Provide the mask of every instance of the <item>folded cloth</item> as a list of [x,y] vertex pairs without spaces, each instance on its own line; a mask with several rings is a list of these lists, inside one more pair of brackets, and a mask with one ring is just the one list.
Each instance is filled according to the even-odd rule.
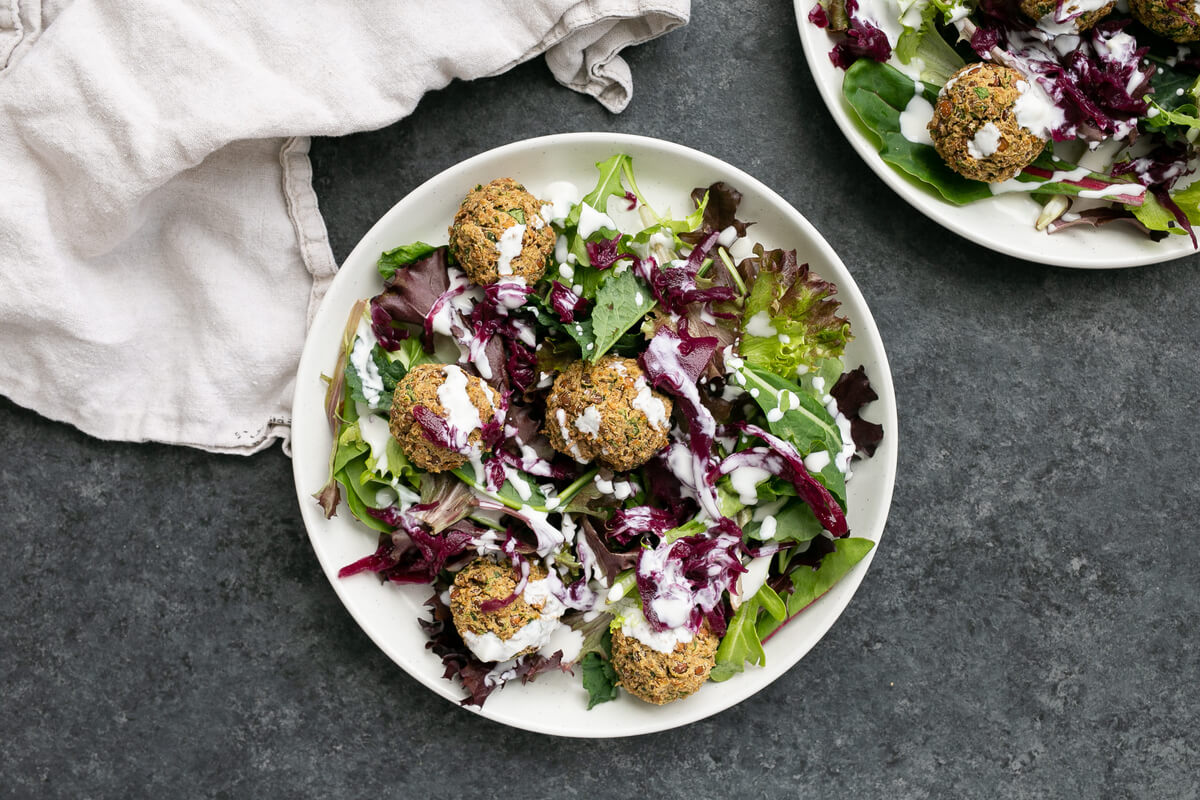
[[686,23],[690,0],[428,0],[340,2],[269,0],[232,4],[215,0],[167,3],[156,0],[0,0],[0,391],[17,403],[101,438],[185,444],[217,452],[255,453],[280,437],[287,448],[294,374],[308,322],[336,269],[311,182],[309,135],[333,136],[383,127],[411,113],[424,93],[458,80],[493,76],[542,53],[557,80],[619,112],[629,101],[632,79],[620,51]]

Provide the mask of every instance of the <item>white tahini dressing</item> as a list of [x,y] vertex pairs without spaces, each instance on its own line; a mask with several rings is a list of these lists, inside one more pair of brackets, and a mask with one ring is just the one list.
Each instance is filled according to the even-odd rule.
[[565,220],[570,213],[571,207],[579,201],[581,195],[577,187],[572,183],[565,181],[556,181],[549,184],[540,195],[545,201],[541,208],[541,217],[547,221],[561,223]]
[[739,497],[740,501],[745,505],[753,505],[758,502],[757,485],[769,479],[771,474],[768,470],[757,467],[744,465],[732,470],[729,474],[730,484]]
[[934,109],[931,103],[919,93],[915,93],[899,116],[900,131],[906,140],[918,144],[934,145],[928,129],[928,125],[934,116]]
[[771,323],[769,314],[765,310],[755,313],[745,324],[745,332],[750,335],[764,338],[776,336],[778,332]]
[[506,229],[496,244],[499,255],[497,263],[497,272],[501,275],[513,275],[511,261],[519,256],[523,248],[522,242],[526,228],[525,224],[516,224]]
[[438,399],[444,410],[446,422],[452,427],[462,432],[465,437],[475,430],[483,427],[479,411],[468,395],[468,375],[457,365],[445,365],[442,370],[445,379],[437,391]]
[[370,339],[360,338],[356,340],[350,355],[350,360],[362,383],[363,395],[371,406],[377,406],[384,391],[383,380],[378,367],[371,356],[374,340],[373,335]]
[[643,644],[658,652],[667,653],[673,652],[677,644],[689,642],[694,638],[692,632],[682,625],[660,632],[652,629],[640,610],[634,609],[622,615],[621,630],[624,635],[634,638]]
[[589,204],[585,202],[580,205],[580,217],[578,227],[578,235],[585,239],[597,231],[603,228],[616,231],[616,226],[608,215],[594,208]]
[[668,427],[668,423],[665,405],[662,400],[654,396],[644,377],[639,376],[635,382],[635,387],[637,394],[631,402],[633,408],[645,414],[650,424],[657,429],[664,430]]
[[997,151],[1002,135],[997,126],[991,122],[987,122],[978,129],[967,145],[968,154],[976,160],[990,157]]
[[1065,124],[1066,120],[1064,113],[1037,82],[1022,81],[1017,82],[1016,87],[1020,93],[1014,104],[1013,108],[1017,123],[1030,132],[1044,139],[1049,139],[1051,131]]
[[583,412],[575,419],[574,424],[575,428],[581,432],[594,438],[599,435],[601,420],[600,412],[596,406],[593,404],[585,408]]

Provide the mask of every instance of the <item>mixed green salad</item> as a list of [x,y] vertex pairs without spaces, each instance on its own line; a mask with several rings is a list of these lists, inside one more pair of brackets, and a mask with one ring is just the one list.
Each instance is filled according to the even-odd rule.
[[1008,192],[1025,192],[1042,205],[1035,227],[1053,233],[1070,227],[1121,224],[1159,241],[1173,234],[1196,238],[1193,228],[1200,220],[1200,183],[1196,183],[1195,141],[1199,131],[1200,60],[1190,43],[1200,39],[1200,10],[1189,0],[823,0],[812,5],[808,20],[832,33],[831,61],[844,70],[843,94],[888,164],[949,203],[963,205]]
[[507,177],[471,189],[448,229],[448,244],[407,243],[380,254],[380,293],[356,303],[347,321],[325,401],[333,438],[329,482],[316,496],[328,518],[344,507],[375,535],[374,550],[340,571],[344,578],[370,572],[389,582],[429,586],[428,646],[476,706],[506,682],[561,668],[579,676],[592,705],[616,698],[618,686],[653,704],[682,699],[708,680],[722,681],[767,658],[762,644],[851,570],[872,549],[873,541],[849,535],[845,491],[856,459],[872,455],[884,432],[859,414],[876,396],[862,367],[847,371],[842,356],[852,333],[831,285],[798,260],[796,252],[755,245],[737,214],[742,195],[724,182],[695,190],[686,216],[656,212],[636,184],[631,158],[618,154],[597,165],[597,183],[585,193],[562,181],[531,190]]

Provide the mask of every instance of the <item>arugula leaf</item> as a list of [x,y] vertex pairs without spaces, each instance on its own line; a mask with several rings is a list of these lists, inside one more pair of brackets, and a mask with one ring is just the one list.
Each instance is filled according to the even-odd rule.
[[[575,254],[577,261],[576,282],[581,283],[587,289],[589,284],[583,279],[587,276],[579,274],[579,266],[590,266],[590,260],[586,248],[586,239],[578,234],[578,225],[584,202],[601,213],[607,213],[608,200],[614,196],[624,198],[626,190],[622,181],[624,175],[627,171],[632,175],[632,159],[628,155],[616,154],[606,160],[595,164],[599,174],[596,186],[573,208],[564,223],[564,228],[570,231],[568,252]],[[616,229],[602,228],[592,234],[592,238],[611,238],[619,233]]]
[[765,664],[765,654],[755,623],[761,605],[757,593],[755,597],[743,603],[729,621],[725,635],[722,639],[715,656],[716,663],[709,676],[711,681],[718,682],[726,680],[743,671],[745,662],[761,665]]
[[439,248],[421,241],[417,241],[382,253],[377,262],[377,267],[380,274],[385,280],[391,279],[398,268],[407,266],[427,257]]
[[814,569],[805,565],[797,568],[789,574],[794,589],[786,596],[787,618],[781,621],[767,616],[757,621],[756,631],[761,640],[765,641],[781,627],[823,595],[869,553],[876,543],[866,538],[849,537],[834,540],[832,544],[835,549],[823,557],[819,566]]
[[618,274],[610,275],[597,292],[591,318],[592,333],[595,347],[586,353],[593,364],[610,349],[622,335],[642,319],[655,306],[655,301],[648,287],[630,269]]
[[587,653],[580,662],[582,673],[582,684],[589,695],[588,710],[599,704],[617,699],[616,683],[617,679],[616,673],[611,663],[611,632],[606,630],[601,640],[602,654],[594,650]]

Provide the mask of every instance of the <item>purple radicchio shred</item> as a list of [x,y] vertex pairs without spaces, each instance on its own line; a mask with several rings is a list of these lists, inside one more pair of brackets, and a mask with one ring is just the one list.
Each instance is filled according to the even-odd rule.
[[1190,173],[1188,146],[1181,142],[1173,145],[1161,144],[1145,156],[1116,164],[1111,171],[1114,176],[1133,174],[1139,182],[1150,186],[1149,190],[1159,204],[1172,214],[1177,223],[1190,237],[1194,248],[1199,248],[1195,232],[1187,215],[1170,196],[1170,190],[1179,179]]
[[611,539],[622,545],[626,545],[646,533],[651,533],[659,536],[681,524],[679,518],[667,510],[645,506],[617,510],[607,524],[607,533]]
[[505,341],[506,348],[505,371],[513,388],[522,395],[537,384],[537,363],[536,352],[518,339],[512,338]]
[[587,242],[585,245],[590,265],[599,270],[605,270],[612,267],[618,260],[634,258],[630,255],[618,253],[619,236],[610,239],[602,239],[598,242]]
[[[636,259],[634,265],[635,273],[649,285],[657,301],[668,311],[681,316],[687,315],[693,306],[712,308],[711,304],[734,300],[738,293],[729,286],[713,285],[708,288],[700,288],[698,273],[704,259],[711,250],[719,236],[719,232],[713,231],[694,247],[685,263],[677,266],[671,265],[665,267],[658,265],[654,258]],[[720,316],[725,313],[712,312]]]
[[463,453],[469,449],[468,432],[459,429],[451,425],[444,418],[422,405],[418,405],[413,408],[412,415],[420,426],[423,437],[430,442],[438,446],[457,453]]
[[638,205],[638,201],[637,196],[630,191],[626,190],[624,197],[628,203],[627,208],[628,211],[632,211],[636,209]]
[[[402,323],[424,326],[428,315],[437,302],[449,288],[450,282],[446,257],[448,248],[440,247],[428,256],[398,270],[384,283],[384,291],[370,300],[372,328],[381,345],[389,351],[394,351],[409,334],[395,325]],[[426,343],[431,347],[431,339]]]
[[1121,223],[1129,225],[1144,234],[1152,241],[1160,241],[1168,236],[1169,232],[1152,230],[1148,228],[1129,211],[1123,208],[1094,208],[1075,213],[1069,221],[1061,217],[1051,222],[1046,231],[1051,234],[1077,226],[1089,226],[1098,227],[1114,223]]
[[1145,97],[1154,65],[1141,63],[1148,49],[1114,45],[1113,40],[1129,24],[1129,20],[1101,22],[1079,36],[1079,45],[1060,53],[1036,31],[1011,0],[981,0],[978,7],[980,26],[965,21],[963,31],[979,57],[1009,66],[1040,86],[1064,115],[1064,123],[1050,132],[1056,142],[1079,137],[1089,141],[1137,136],[1137,121],[1149,110]]
[[[508,596],[501,598],[491,598],[480,602],[480,610],[484,613],[492,613],[510,605],[521,596],[529,582],[530,568],[529,562],[514,552],[513,557],[516,562],[513,566],[513,570],[519,577],[513,589]],[[510,541],[513,535],[509,533]]]
[[818,3],[813,8],[808,15],[809,22],[818,27],[823,29],[828,27],[829,21],[825,11],[822,5]]
[[844,70],[861,58],[866,57],[881,63],[886,61],[890,58],[892,50],[886,34],[869,21],[858,17],[858,3],[854,0],[846,0],[845,6],[849,21],[849,26],[845,33],[846,38],[838,42],[830,52],[829,57],[835,66]]
[[[733,521],[723,518],[712,532],[683,537],[669,543],[664,541],[654,549],[643,548],[640,553],[636,574],[637,586],[647,621],[653,630],[661,631],[671,627],[657,615],[655,600],[665,600],[691,608],[686,625],[692,632],[698,631],[706,618],[713,626],[715,619],[711,613],[720,607],[723,594],[732,584],[738,575],[747,572],[740,559],[741,531]],[[724,620],[716,623],[723,633]]]
[[[382,534],[376,552],[342,568],[337,575],[343,578],[363,572],[373,572],[392,582],[404,584],[417,583],[431,583],[442,569],[469,549],[481,531],[468,523],[460,522],[438,534],[431,534],[418,524],[407,524],[391,534]],[[372,515],[382,519],[377,513]]]
[[851,437],[858,451],[869,457],[873,455],[883,437],[883,429],[881,425],[862,419],[860,413],[863,406],[878,399],[878,395],[872,387],[866,375],[864,366],[860,366],[841,375],[830,391],[830,395],[837,401],[838,411],[851,422]]
[[550,305],[563,323],[573,323],[578,315],[587,309],[588,301],[557,281],[553,281],[549,297]]
[[639,359],[648,380],[655,388],[663,389],[679,398],[678,405],[688,422],[688,443],[692,454],[691,467],[693,482],[701,507],[715,520],[722,517],[717,503],[715,489],[708,477],[716,428],[715,419],[701,401],[696,382],[704,370],[717,344],[717,339],[708,337],[690,337],[685,327],[677,332],[663,326],[653,337]]
[[[844,512],[826,488],[809,473],[798,451],[788,442],[755,425],[739,421],[735,427],[742,432],[760,439],[766,444],[772,454],[781,458],[783,462],[778,470],[772,468],[768,470],[792,482],[798,494],[810,507],[823,528],[838,537],[847,536],[849,531]],[[741,464],[741,453],[734,453],[722,462],[721,471],[727,473]]]

